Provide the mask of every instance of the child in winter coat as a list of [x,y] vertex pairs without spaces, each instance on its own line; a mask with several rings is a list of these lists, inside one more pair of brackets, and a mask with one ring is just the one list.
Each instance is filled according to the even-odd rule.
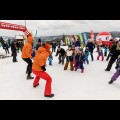
[[105,45],[104,50],[104,56],[107,56],[108,49],[107,45]]
[[84,53],[85,55],[85,59],[87,63],[88,65],[89,63],[88,57],[89,55],[89,48],[87,46]]
[[74,54],[75,54],[73,49],[72,51],[72,46],[70,45],[69,44],[68,49],[66,52],[66,63],[64,67],[64,70],[67,70],[68,66],[69,62],[70,64],[70,68],[72,72],[74,69],[73,64]]
[[85,72],[84,71],[84,68],[83,63],[85,63],[85,56],[83,52],[83,49],[79,49],[78,54],[76,54],[75,59],[74,68],[75,66],[75,71],[77,71],[77,69],[81,69],[81,73]]
[[103,51],[101,47],[100,46],[97,59],[98,61],[100,56],[102,57],[102,62],[104,60]]
[[81,47],[75,47],[75,53],[76,55],[79,51],[79,48]]
[[117,70],[114,74],[109,82],[109,84],[111,84],[115,81],[117,80],[117,79],[120,75],[120,55],[119,55],[117,60],[115,69],[117,69]]
[[50,67],[51,65],[52,67],[52,61],[53,59],[52,52],[51,52],[48,59]]

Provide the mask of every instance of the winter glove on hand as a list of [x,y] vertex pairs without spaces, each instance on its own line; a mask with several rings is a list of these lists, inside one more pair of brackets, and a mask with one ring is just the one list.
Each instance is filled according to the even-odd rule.
[[110,57],[111,56],[114,54],[110,53]]
[[40,67],[44,70],[42,71],[46,71],[45,65]]

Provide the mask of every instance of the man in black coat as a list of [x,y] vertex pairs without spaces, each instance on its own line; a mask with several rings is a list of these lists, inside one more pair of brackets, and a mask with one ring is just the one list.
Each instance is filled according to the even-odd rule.
[[56,52],[56,43],[54,41],[52,44],[52,52]]
[[80,47],[81,45],[80,40],[78,38],[75,44],[75,47]]
[[94,48],[95,50],[95,45],[93,44],[91,40],[89,40],[86,47],[88,47],[91,57],[92,61],[94,60],[93,53]]
[[13,58],[13,62],[18,62],[16,58],[17,54],[17,48],[16,50],[17,47],[15,42],[13,41],[11,45],[11,49]]
[[5,42],[4,41],[3,48],[4,50],[5,48],[6,55],[8,53],[9,55],[9,47],[7,43]]
[[116,60],[120,54],[120,42],[116,41],[115,42],[113,38],[114,45],[113,43],[113,45],[110,52],[111,56],[110,60],[106,69],[104,70],[106,71],[110,71],[112,67],[113,64]]
[[58,56],[59,53],[59,65],[62,61],[62,65],[64,65],[65,54],[65,50],[63,48],[59,47],[58,48],[57,52],[55,56]]
[[18,40],[16,43],[17,51],[19,53],[20,44]]
[[40,46],[41,48],[41,39],[39,39],[37,45],[36,44],[36,49],[37,51]]

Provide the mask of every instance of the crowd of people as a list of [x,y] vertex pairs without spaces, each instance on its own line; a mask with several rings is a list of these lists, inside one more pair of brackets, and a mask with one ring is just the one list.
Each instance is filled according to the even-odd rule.
[[[57,46],[57,45],[54,41],[51,45],[47,43],[41,43],[41,39],[39,39],[37,45],[33,47],[34,39],[32,36],[29,36],[26,44],[25,45],[21,42],[19,42],[13,41],[11,44],[11,49],[13,58],[13,62],[18,62],[16,56],[17,58],[17,53],[19,53],[19,49],[22,53],[21,57],[23,60],[23,61],[27,63],[27,67],[26,72],[27,76],[27,80],[31,80],[34,79],[33,86],[35,89],[38,85],[39,87],[39,81],[41,78],[47,81],[46,82],[44,93],[44,96],[47,97],[53,97],[54,95],[52,92],[51,83],[52,85],[52,79],[50,75],[46,72],[46,64],[47,60],[49,61],[49,65],[52,66],[53,64],[53,58],[54,58],[52,54],[53,52],[57,53],[54,55],[57,57],[58,55],[58,64],[62,64],[64,66],[64,70],[67,70],[68,68],[69,63],[70,65],[70,70],[72,71],[76,71],[79,69],[81,69],[81,73],[84,73],[84,64],[90,64],[89,55],[90,55],[92,63],[95,60],[94,55],[94,53],[93,55],[96,45],[91,41],[93,40],[88,40],[88,42],[83,48],[83,44],[82,46],[79,40],[78,40],[73,44],[72,45],[68,45],[68,49],[66,50],[59,45]],[[117,60],[115,70],[116,68],[116,71],[114,75],[112,76],[110,82],[109,80],[109,84],[112,84],[120,75],[120,43],[118,40],[114,39],[112,39],[112,44],[113,44],[111,48],[110,49],[107,45],[97,44],[97,51],[98,55],[96,59],[104,61],[107,56],[106,61],[108,61],[108,65],[105,71],[110,71],[114,62]],[[6,42],[3,45],[3,49],[5,49],[6,54],[9,54],[9,47]],[[32,73],[36,76],[35,78],[31,76],[31,72]],[[52,48],[52,51],[49,50]],[[66,63],[65,61],[66,58]]]

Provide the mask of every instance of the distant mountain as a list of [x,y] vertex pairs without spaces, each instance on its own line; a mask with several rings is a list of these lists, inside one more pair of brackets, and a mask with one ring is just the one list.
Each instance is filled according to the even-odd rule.
[[[45,42],[48,41],[57,41],[55,42],[62,40],[63,39],[63,35],[60,35],[56,36],[44,36],[36,37],[35,42],[36,44],[39,38],[40,39]],[[120,38],[120,31],[112,31],[110,32],[113,38],[117,38],[116,37]],[[11,41],[15,38],[14,37],[6,36],[2,36],[5,41],[7,41],[9,38]],[[90,39],[91,37],[91,33],[90,32],[86,32],[87,38]],[[99,33],[95,33],[95,39],[96,37],[98,34]],[[69,36],[71,35],[67,35],[65,36]]]
[[118,31],[112,31],[114,32],[110,32],[113,38],[117,38],[116,37],[120,38],[120,32]]

